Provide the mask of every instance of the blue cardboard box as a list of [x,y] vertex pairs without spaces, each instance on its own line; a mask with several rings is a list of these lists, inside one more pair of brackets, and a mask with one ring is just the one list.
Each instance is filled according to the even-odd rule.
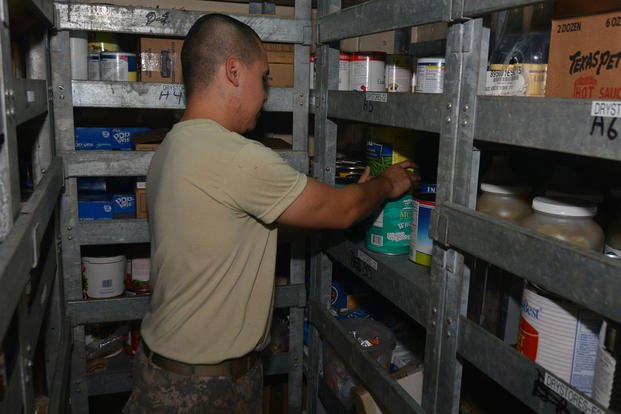
[[120,194],[112,194],[112,218],[118,219],[127,218],[135,218],[136,214],[136,202],[135,195],[131,193],[124,193]]
[[75,130],[75,150],[110,150],[112,147],[109,128],[76,127]]
[[111,145],[113,150],[132,150],[132,136],[135,134],[150,131],[150,128],[138,127],[132,128],[111,128],[110,131]]
[[78,205],[78,215],[80,220],[111,220],[113,217],[113,208],[112,197],[108,194],[84,194],[79,196]]

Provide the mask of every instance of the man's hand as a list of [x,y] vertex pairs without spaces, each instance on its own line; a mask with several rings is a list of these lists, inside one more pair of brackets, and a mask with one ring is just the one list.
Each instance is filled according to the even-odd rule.
[[[391,187],[388,198],[396,198],[416,187],[420,181],[420,177],[416,174],[413,173],[413,169],[417,167],[412,161],[404,161],[390,166],[377,177],[377,179],[385,179],[390,183]],[[368,172],[366,168],[359,182],[365,182],[370,179],[364,175]]]

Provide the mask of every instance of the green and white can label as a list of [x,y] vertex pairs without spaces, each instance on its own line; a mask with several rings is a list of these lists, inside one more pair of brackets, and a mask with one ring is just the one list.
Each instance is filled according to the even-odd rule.
[[365,241],[367,249],[379,253],[394,255],[407,254],[409,250],[411,230],[413,199],[412,195],[407,194],[398,199],[386,202],[381,210],[377,215],[372,225],[367,229]]
[[[416,263],[426,266],[431,266],[433,242],[429,235],[429,228],[431,220],[431,214],[436,205],[435,201],[420,199],[416,198],[414,201],[412,216],[412,228],[410,252],[410,260]],[[430,198],[436,196],[433,193]]]

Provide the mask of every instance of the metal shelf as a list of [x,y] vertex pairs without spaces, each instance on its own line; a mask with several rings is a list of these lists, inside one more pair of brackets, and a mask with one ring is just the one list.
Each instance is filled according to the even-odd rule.
[[393,303],[424,327],[427,323],[430,269],[412,262],[406,256],[391,256],[373,253],[364,248],[364,242],[356,243],[346,240],[327,240],[326,254],[346,267],[374,289]]
[[49,0],[25,0],[26,6],[32,10],[39,18],[43,19],[47,26],[52,26],[54,23],[54,9],[53,2]]
[[[106,176],[146,176],[154,151],[103,151],[95,150],[93,151],[64,151],[62,155],[66,163],[65,167],[67,177]],[[282,150],[274,150],[296,170],[306,173],[308,170],[308,155],[304,152],[300,151]]]
[[[86,81],[72,80],[73,107],[133,108],[154,109],[185,109],[185,91],[184,84],[129,82],[102,81]],[[293,88],[269,88],[267,101],[264,106],[264,111],[279,112],[290,112],[293,107]]]
[[[569,412],[567,401],[574,401],[581,405],[585,412],[598,413],[597,409],[588,409],[592,407],[599,408],[601,413],[607,412],[588,397],[554,376],[538,365],[533,362],[475,323],[461,316],[459,330],[458,353],[489,377],[511,393],[525,404],[538,413],[558,413],[561,406],[563,412]],[[549,381],[560,382],[564,388],[573,394],[564,399],[546,385]],[[570,412],[583,412],[580,410],[574,409]]]
[[394,413],[425,413],[422,408],[373,358],[368,352],[363,351],[351,336],[323,306],[311,299],[310,304],[309,320],[316,327],[320,334],[333,348],[347,367],[349,371],[355,373],[372,395],[376,402],[389,412]]
[[69,378],[71,359],[70,355],[72,348],[70,323],[67,317],[62,325],[61,338],[58,346],[58,350],[56,362],[52,383],[52,388],[50,391],[50,397],[49,414],[64,413],[66,409],[66,398],[69,385],[66,379]]
[[[108,359],[108,366],[105,372],[87,375],[89,395],[100,395],[118,393],[123,393],[131,391],[133,379],[133,358],[130,357],[123,351],[118,355]],[[264,375],[276,375],[288,373],[288,353],[279,353],[277,354],[270,354],[262,357],[264,368]]]
[[79,245],[115,244],[148,243],[150,239],[147,219],[128,219],[120,220],[104,220],[80,221],[76,228],[71,231],[71,236],[79,241]]
[[328,116],[334,118],[390,126],[440,133],[444,111],[443,107],[447,101],[442,94],[407,93],[356,92],[330,91],[328,102]]
[[20,295],[29,279],[28,275],[33,265],[38,259],[32,245],[40,246],[45,228],[52,217],[63,183],[61,161],[57,158],[50,167],[47,172],[22,210],[12,230],[0,245],[0,285],[2,289],[0,304],[0,338],[4,337],[14,311],[22,295]]
[[27,339],[29,344],[36,344],[38,340],[52,289],[53,289],[54,279],[56,275],[57,267],[56,242],[49,243],[47,254],[47,260],[43,266],[40,280],[34,293],[31,300],[26,323]]
[[43,114],[47,113],[48,109],[48,97],[47,84],[45,80],[15,79],[13,83],[15,91],[15,114],[17,124],[21,124]]
[[[142,319],[148,307],[150,299],[150,295],[125,295],[127,296],[104,299],[94,299],[73,301],[69,301],[67,305],[67,313],[72,319],[73,326],[87,324],[120,321],[138,320]],[[295,306],[304,307],[306,299],[306,292],[303,284],[295,285],[277,286],[275,291],[274,304],[275,308],[285,308]]]
[[608,132],[612,118],[603,118],[603,128],[593,127],[595,118],[591,116],[593,100],[556,98],[505,97],[479,96],[477,101],[475,139],[485,141],[553,151],[558,151],[586,156],[616,160],[621,159],[621,139],[616,139],[621,133],[621,125],[613,126],[610,138]]
[[319,42],[326,43],[342,39],[417,25],[447,20],[446,10],[449,10],[449,1],[445,0],[430,1],[426,0],[402,0],[397,2],[385,0],[371,0],[361,4],[336,12],[319,19],[318,24]]
[[[56,26],[61,30],[73,30],[96,31],[179,37],[184,37],[194,22],[207,12],[202,12],[154,8],[129,7],[95,4],[75,4],[55,3],[57,18]],[[272,42],[295,43],[310,43],[310,21],[265,16],[243,15],[231,15],[235,18],[247,24],[254,29],[263,41]]]
[[621,321],[621,298],[618,294],[621,289],[621,262],[611,259],[600,253],[584,250],[545,235],[540,234],[496,218],[453,204],[437,206],[430,232],[433,238],[442,244],[453,246],[528,280],[543,288],[616,321]]

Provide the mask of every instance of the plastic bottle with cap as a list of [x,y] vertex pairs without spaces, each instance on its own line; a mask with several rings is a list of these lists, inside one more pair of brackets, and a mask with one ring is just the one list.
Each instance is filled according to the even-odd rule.
[[531,192],[531,187],[526,185],[518,186],[499,185],[488,183],[481,183],[480,187],[482,192],[477,201],[476,209],[481,212],[498,218],[517,223],[523,218],[531,214],[532,212],[529,196]]
[[604,234],[602,229],[593,219],[597,211],[597,207],[589,203],[571,199],[536,197],[532,203],[533,213],[522,220],[520,224],[525,227],[580,247],[600,252],[604,249]]

